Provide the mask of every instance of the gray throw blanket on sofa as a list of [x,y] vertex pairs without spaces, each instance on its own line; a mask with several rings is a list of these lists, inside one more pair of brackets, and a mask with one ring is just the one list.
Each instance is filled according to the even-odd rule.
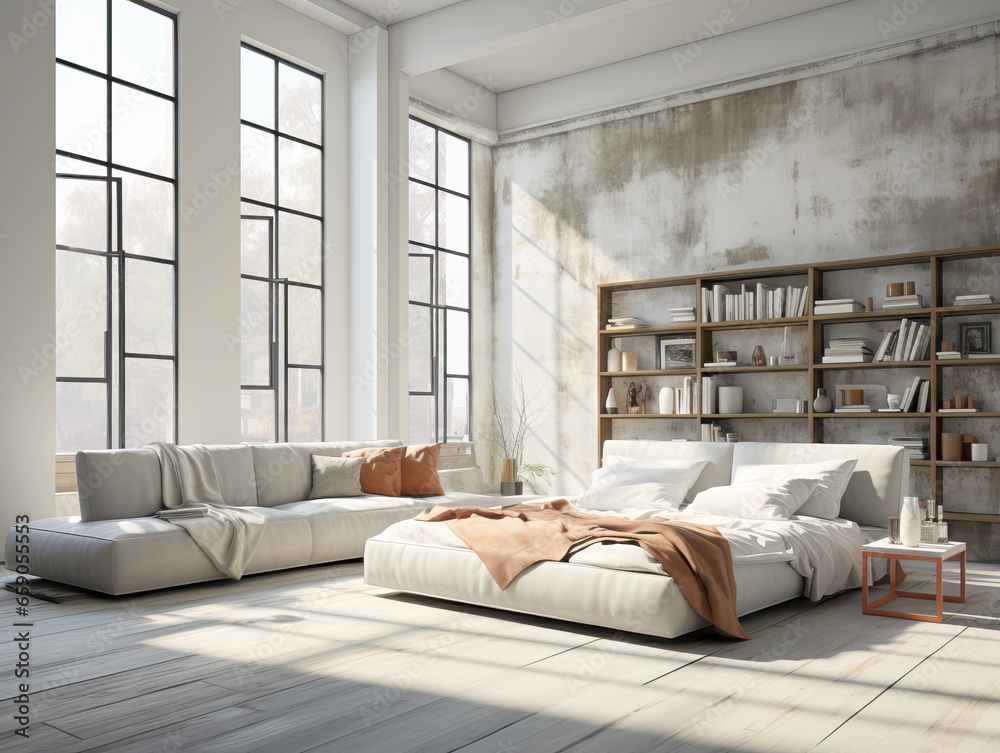
[[212,457],[202,445],[179,446],[155,441],[147,446],[156,452],[160,461],[164,504],[167,509],[158,512],[157,517],[184,528],[223,574],[237,580],[241,578],[262,537],[266,523],[266,517],[253,509],[225,505]]

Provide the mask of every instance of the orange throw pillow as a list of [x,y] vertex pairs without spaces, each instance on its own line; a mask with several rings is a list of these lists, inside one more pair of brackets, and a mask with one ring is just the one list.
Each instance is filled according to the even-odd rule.
[[343,457],[360,457],[365,458],[361,468],[360,479],[362,490],[367,494],[373,494],[398,497],[401,493],[403,457],[406,447],[392,447],[390,448],[364,448],[343,453]]
[[411,445],[407,447],[402,463],[402,488],[401,495],[406,496],[419,496],[440,495],[444,494],[437,471],[437,467],[441,444]]

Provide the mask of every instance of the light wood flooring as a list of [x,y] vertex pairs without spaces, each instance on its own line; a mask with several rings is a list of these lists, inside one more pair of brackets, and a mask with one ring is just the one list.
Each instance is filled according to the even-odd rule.
[[947,604],[944,625],[861,615],[859,590],[814,605],[801,599],[743,618],[751,641],[728,640],[703,631],[671,642],[400,595],[363,584],[361,563],[355,561],[115,599],[82,593],[59,604],[30,600],[30,740],[14,737],[17,651],[14,595],[0,591],[0,695],[3,699],[1,750],[55,753],[82,751],[332,751],[343,752],[582,753],[670,751],[997,751],[1000,747],[1000,565],[969,564],[967,604]]

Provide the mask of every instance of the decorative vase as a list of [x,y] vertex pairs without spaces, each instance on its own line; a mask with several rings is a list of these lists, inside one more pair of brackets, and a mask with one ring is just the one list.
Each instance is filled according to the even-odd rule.
[[720,386],[718,389],[718,413],[723,414],[738,414],[743,412],[743,390],[741,386]]
[[622,371],[629,372],[638,370],[637,354],[633,352],[622,352]]
[[500,491],[502,496],[514,496],[523,494],[523,481],[516,481],[516,467],[514,459],[508,458],[502,458]]
[[660,389],[658,398],[659,406],[659,412],[662,414],[674,414],[674,389],[669,387],[664,387]]
[[611,388],[606,399],[605,406],[605,414],[617,414],[618,408],[613,387]]
[[622,370],[622,356],[621,352],[618,348],[613,346],[608,353],[607,366],[607,372],[618,372]]
[[833,406],[832,400],[827,394],[826,389],[821,387],[822,388],[817,388],[817,392],[813,404],[814,412],[821,413],[829,413]]
[[958,461],[962,459],[963,437],[960,433],[944,432],[941,435],[941,460],[948,461]]
[[767,362],[766,354],[762,345],[757,345],[754,349],[752,355],[752,365],[757,366],[765,366]]
[[901,403],[901,394],[887,394],[887,405],[890,410],[899,410]]
[[781,345],[779,359],[779,365],[794,365],[798,362],[792,345],[788,339],[788,328],[787,326],[783,328],[783,339]]
[[920,542],[921,530],[921,511],[919,505],[919,497],[904,497],[900,515],[900,538],[902,545],[910,547],[918,546]]

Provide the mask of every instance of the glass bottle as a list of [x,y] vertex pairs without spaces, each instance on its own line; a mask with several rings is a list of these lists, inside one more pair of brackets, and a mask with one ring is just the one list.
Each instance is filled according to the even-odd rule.
[[779,361],[779,365],[795,365],[797,361],[793,345],[788,338],[788,327],[783,327],[783,338],[780,350]]
[[921,531],[920,542],[923,544],[931,544],[936,543],[938,538],[937,525],[934,521],[934,504],[933,500],[926,500],[925,518],[921,524]]
[[948,524],[944,522],[943,513],[943,505],[937,505],[937,543],[942,544],[948,543]]

